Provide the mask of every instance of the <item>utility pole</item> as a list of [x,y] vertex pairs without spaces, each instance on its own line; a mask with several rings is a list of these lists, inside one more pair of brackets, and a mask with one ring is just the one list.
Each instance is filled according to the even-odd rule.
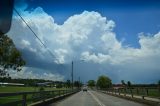
[[74,84],[73,81],[73,60],[72,63],[72,70],[71,74],[72,80],[72,91],[73,89]]
[[80,76],[79,79],[79,90],[81,85],[80,84]]
[[80,76],[79,78],[79,84],[80,82]]

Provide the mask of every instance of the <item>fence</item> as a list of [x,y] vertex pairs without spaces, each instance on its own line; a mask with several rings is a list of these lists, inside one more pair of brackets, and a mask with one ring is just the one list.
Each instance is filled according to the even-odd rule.
[[79,91],[78,89],[73,89],[75,90],[61,90],[47,91],[31,92],[24,92],[8,93],[0,93],[0,102],[1,100],[0,106],[28,106],[26,105],[39,101],[45,102],[44,101],[50,98],[57,98],[65,96]]
[[116,94],[120,94],[118,95],[124,94],[125,95],[129,94],[133,97],[135,95],[142,96],[142,97],[146,96],[156,98],[160,98],[160,93],[159,89],[155,88],[146,88],[140,87],[142,88],[126,88],[112,89],[108,89],[105,91],[110,92]]

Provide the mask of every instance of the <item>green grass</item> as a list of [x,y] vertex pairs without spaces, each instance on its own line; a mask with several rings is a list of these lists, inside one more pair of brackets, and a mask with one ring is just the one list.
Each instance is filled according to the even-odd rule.
[[2,93],[7,92],[21,92],[30,91],[34,91],[36,89],[33,87],[0,87],[0,93],[4,92]]
[[158,89],[149,89],[148,92],[148,96],[150,96],[159,97],[160,99],[160,91],[159,93]]
[[[0,87],[0,93],[9,92],[26,92],[29,91],[27,92],[34,91],[38,91],[39,89],[39,87]],[[45,90],[63,90],[67,88],[57,88],[45,87]]]

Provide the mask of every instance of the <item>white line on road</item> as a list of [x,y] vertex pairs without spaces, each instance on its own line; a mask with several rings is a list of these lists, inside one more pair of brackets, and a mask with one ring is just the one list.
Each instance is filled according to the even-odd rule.
[[100,101],[95,95],[94,97],[94,93],[93,95],[90,91],[88,91],[89,93],[97,103],[101,106],[107,106],[100,102]]

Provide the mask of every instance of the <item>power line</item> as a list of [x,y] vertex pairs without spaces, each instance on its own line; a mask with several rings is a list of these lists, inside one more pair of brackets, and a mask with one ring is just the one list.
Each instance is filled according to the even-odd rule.
[[49,54],[55,58],[53,54],[42,41],[32,29],[25,20],[15,8],[14,9],[14,10],[17,14],[27,26],[34,35],[40,42],[49,53]]

